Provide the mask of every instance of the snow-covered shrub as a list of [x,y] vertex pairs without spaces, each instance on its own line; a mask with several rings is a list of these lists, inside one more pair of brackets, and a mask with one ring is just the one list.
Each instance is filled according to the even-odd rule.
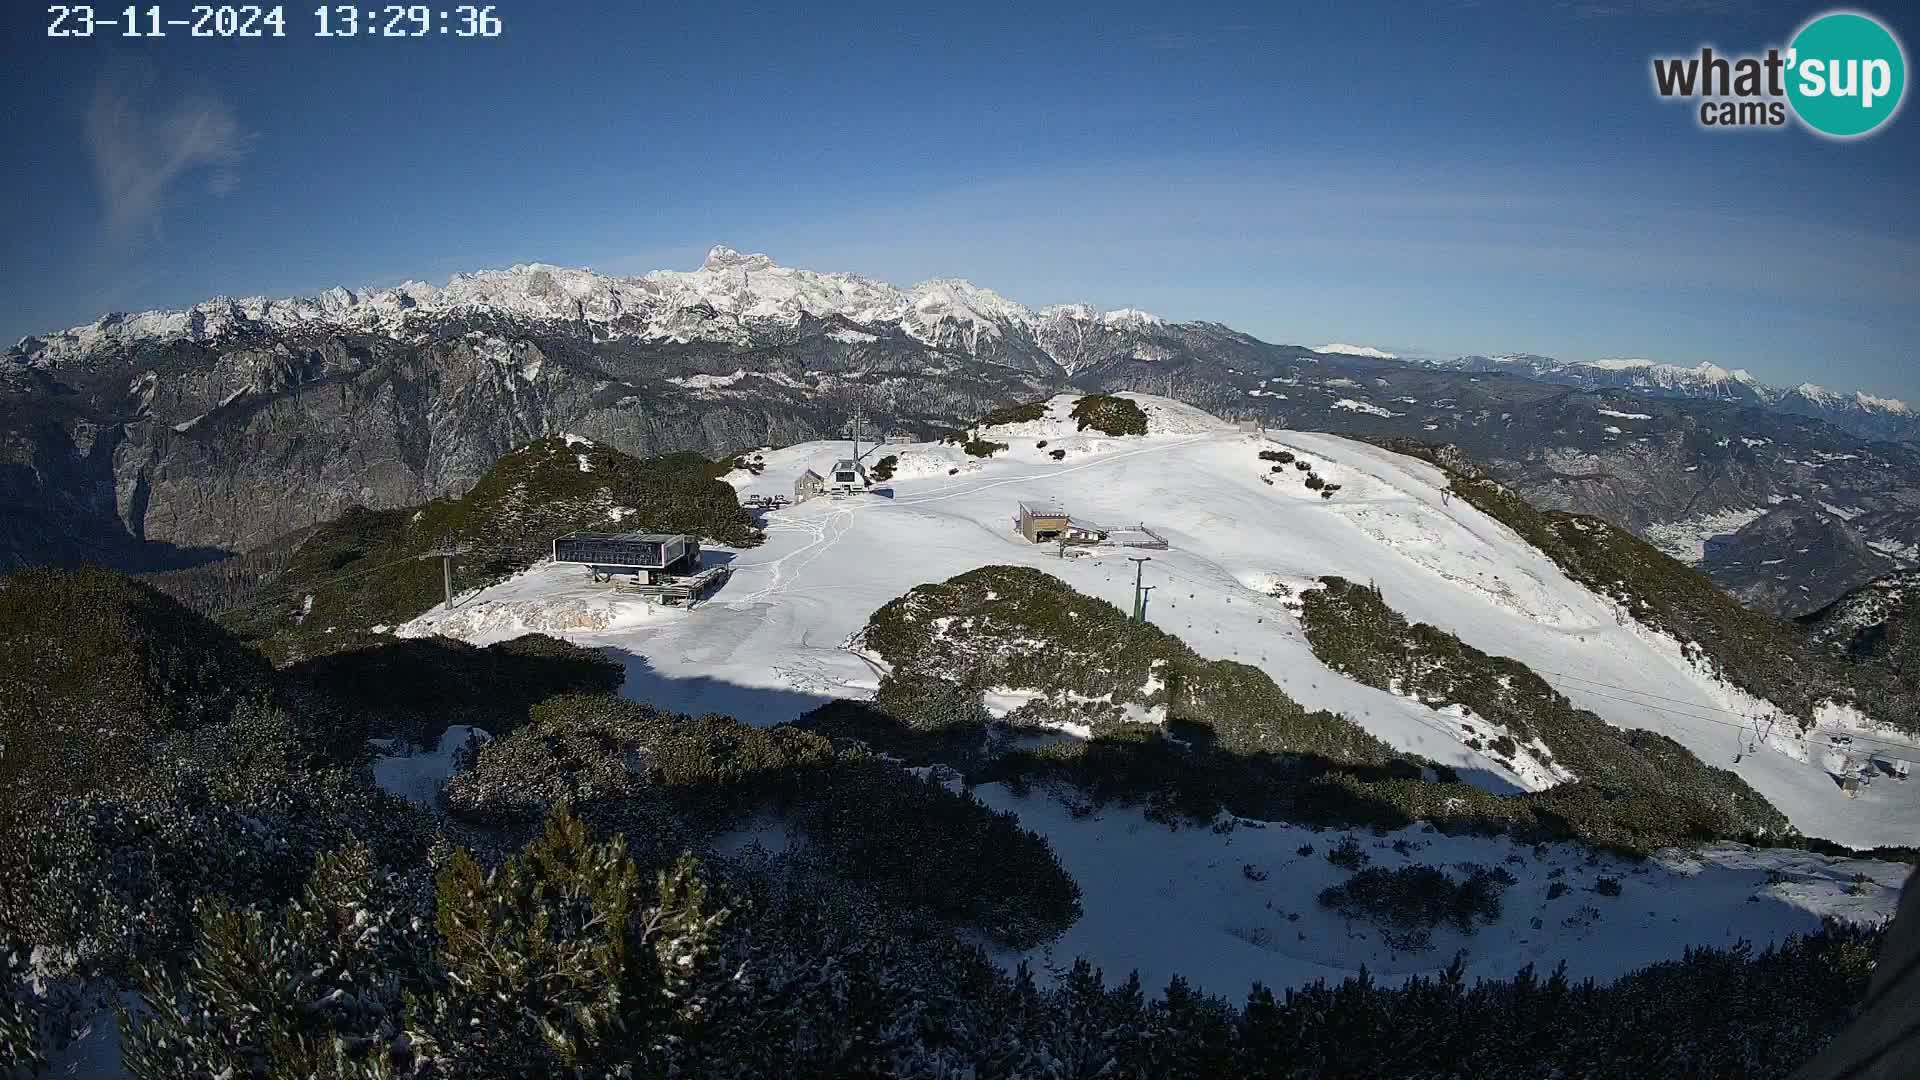
[[[797,826],[821,864],[893,902],[978,928],[996,941],[1030,943],[1052,936],[1078,916],[1078,890],[1043,839],[976,800],[856,749],[836,750],[827,737],[789,724],[759,729],[716,714],[691,719],[611,696],[575,696],[553,699],[535,708],[530,725],[479,750],[474,768],[450,779],[444,795],[451,814],[475,824],[524,826],[564,803],[601,833],[619,830],[634,838],[636,856],[649,864],[760,813],[781,813]],[[944,872],[927,873],[925,859],[929,849],[942,852]]]
[[432,930],[402,883],[382,872],[368,847],[354,844],[320,859],[305,890],[277,913],[210,902],[201,912],[199,943],[188,965],[148,967],[139,980],[143,1008],[122,1014],[125,1064],[135,1080],[200,1076],[299,1076],[417,1078],[461,1076],[665,1075],[674,1059],[702,1041],[711,1020],[710,1001],[727,976],[712,961],[728,911],[712,894],[697,863],[686,858],[656,875],[651,889],[618,837],[594,844],[580,821],[558,814],[530,847],[491,873],[459,851],[437,877]]
[[1357,871],[1371,860],[1354,836],[1345,836],[1328,850],[1326,857],[1331,864],[1352,871]]
[[[1370,867],[1358,871],[1345,882],[1327,887],[1319,896],[1320,904],[1348,918],[1373,922],[1392,932],[1428,931],[1446,922],[1462,933],[1471,933],[1479,924],[1497,921],[1501,911],[1501,894],[1516,881],[1510,873],[1499,867],[1464,866],[1464,878],[1457,881],[1440,867],[1414,865],[1390,869]],[[1430,936],[1403,936],[1395,947],[1407,952],[1430,947]]]
[[192,938],[195,909],[208,898],[223,898],[237,905],[278,903],[299,890],[318,855],[356,836],[377,844],[382,857],[398,865],[424,860],[428,841],[424,818],[412,805],[370,790],[343,776],[253,785],[189,775],[118,796],[95,795],[58,804],[57,812],[0,836],[0,925],[36,944],[55,975],[120,976],[141,962],[176,956]]

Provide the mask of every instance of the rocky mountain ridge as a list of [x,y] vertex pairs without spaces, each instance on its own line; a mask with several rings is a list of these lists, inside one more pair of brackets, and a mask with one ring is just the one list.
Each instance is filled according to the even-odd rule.
[[[121,316],[23,341],[0,364],[0,564],[92,561],[145,570],[253,548],[361,505],[381,510],[461,493],[516,444],[570,431],[639,457],[688,448],[710,456],[834,435],[857,413],[877,432],[962,428],[994,407],[1066,390],[1160,392],[1244,422],[1454,444],[1542,506],[1592,513],[1634,530],[1778,611],[1812,609],[1879,571],[1920,561],[1920,449],[1796,411],[1784,396],[1764,401],[1749,378],[1706,378],[1728,393],[1681,394],[1657,364],[1591,369],[1626,385],[1574,385],[1548,361],[1423,364],[1361,346],[1275,345],[1215,323],[1170,321],[1129,308],[1028,307],[966,282],[942,278],[904,290],[859,275],[810,271],[716,247],[698,270],[618,277],[534,264],[455,277],[442,287],[418,284],[289,300],[213,300],[183,312]],[[1716,567],[1708,544],[1775,510],[1825,514],[1874,557],[1808,583],[1820,546]]]

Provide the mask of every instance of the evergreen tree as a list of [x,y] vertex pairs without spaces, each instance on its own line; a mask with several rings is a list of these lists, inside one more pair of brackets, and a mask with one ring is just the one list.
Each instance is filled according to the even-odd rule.
[[658,875],[654,903],[645,905],[641,875],[621,838],[593,844],[583,823],[563,810],[550,817],[544,835],[497,871],[486,873],[469,853],[459,852],[437,881],[441,973],[433,992],[409,1020],[408,1032],[418,1052],[452,1075],[518,1076],[551,1074],[623,1076],[652,1075],[690,1053],[705,1022],[713,974],[706,962],[727,911],[715,906],[696,862],[688,856]]

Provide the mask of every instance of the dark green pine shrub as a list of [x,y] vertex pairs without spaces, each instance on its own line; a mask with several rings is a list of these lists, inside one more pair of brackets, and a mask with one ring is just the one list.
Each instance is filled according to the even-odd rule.
[[[920,586],[875,611],[863,632],[863,641],[892,667],[877,700],[919,730],[936,730],[958,713],[947,707],[915,707],[935,682],[975,688],[996,685],[1043,691],[1051,696],[1012,713],[1008,719],[1068,719],[1083,722],[1119,721],[1127,704],[1162,708],[1191,735],[1231,753],[1313,753],[1333,761],[1382,765],[1401,757],[1343,717],[1302,708],[1257,668],[1230,661],[1205,661],[1181,640],[1148,623],[1134,622],[1112,604],[1080,593],[1059,579],[1033,568],[989,565],[936,584]],[[1086,705],[1084,700],[1104,698],[1108,705]],[[1042,644],[1008,648],[1009,641]]]
[[1800,629],[1810,637],[1826,662],[1841,661],[1837,677],[1855,689],[1854,697],[1868,714],[1914,730],[1915,726],[1902,718],[1920,714],[1920,601],[1920,573],[1904,571],[1871,581],[1816,612],[1796,620]]
[[288,781],[238,763],[229,778],[196,773],[143,780],[138,788],[59,802],[43,819],[9,829],[0,839],[0,926],[33,942],[59,961],[53,976],[122,977],[146,961],[177,956],[191,941],[196,907],[216,898],[238,907],[279,904],[296,893],[317,856],[357,837],[370,842],[388,867],[399,868],[425,864],[432,829],[423,810],[370,788],[347,773],[311,772]]
[[979,419],[978,426],[987,427],[1018,423],[1039,421],[1046,417],[1049,404],[1049,398],[1036,401],[999,408],[987,413]]
[[1326,857],[1331,864],[1352,871],[1357,871],[1371,860],[1354,836],[1346,836],[1328,850]]
[[450,723],[479,726],[498,738],[525,724],[531,707],[547,698],[567,694],[612,694],[626,678],[623,666],[604,653],[546,635],[530,634],[481,648],[444,637],[405,639],[381,638],[360,647],[320,655],[290,664],[279,672],[282,694],[309,724],[327,731],[335,754],[349,759],[361,754],[369,737],[399,737],[421,746],[434,746]]
[[1346,917],[1373,923],[1383,930],[1390,945],[1403,951],[1421,951],[1432,946],[1430,930],[1446,922],[1462,933],[1471,933],[1481,924],[1489,924],[1500,919],[1502,893],[1517,880],[1502,867],[1462,866],[1459,880],[1440,868],[1421,864],[1389,869],[1371,867],[1360,870],[1345,882],[1321,891],[1318,903]]
[[[449,780],[444,797],[450,813],[472,824],[521,829],[564,804],[601,832],[626,831],[644,857],[657,862],[671,853],[647,848],[662,832],[681,845],[742,825],[756,814],[777,814],[802,832],[818,864],[890,901],[977,929],[996,941],[1027,946],[1053,936],[1079,916],[1078,890],[1042,837],[967,794],[954,792],[858,749],[836,750],[827,737],[789,724],[759,730],[723,716],[686,717],[613,697],[569,696],[537,705],[528,726],[479,750],[474,766]],[[928,851],[940,852],[942,872],[928,873]]]
[[1071,416],[1078,421],[1077,430],[1093,429],[1113,436],[1147,435],[1148,429],[1146,413],[1133,400],[1116,396],[1095,394],[1076,399],[1072,408]]
[[37,807],[57,798],[126,785],[164,754],[170,740],[231,719],[242,706],[260,706],[270,695],[274,675],[265,658],[213,622],[153,588],[107,570],[39,568],[0,577],[0,818],[11,808]]
[[[1716,1080],[1789,1074],[1844,1026],[1866,989],[1878,932],[1835,926],[1757,953],[1747,946],[1694,950],[1605,986],[1523,968],[1514,978],[1467,981],[1462,957],[1440,974],[1390,986],[1367,975],[1275,993],[1257,984],[1240,1008],[1174,980],[1151,996],[1135,977],[1112,984],[1082,959],[1041,987],[1024,965],[1009,974],[982,954],[810,871],[750,878],[720,897],[696,873],[656,875],[653,887],[623,866],[617,849],[578,841],[530,850],[510,872],[443,874],[437,902],[448,945],[395,949],[388,900],[305,900],[278,918],[278,940],[229,934],[244,947],[210,949],[157,999],[178,1009],[180,1039],[161,1047],[136,1032],[127,1045],[143,1057],[135,1077],[217,1075],[242,1053],[273,1075],[382,1077],[619,1075],[980,1076],[1261,1077],[1296,1074],[1302,1063],[1338,1062],[1340,1075],[1530,1080],[1567,1076],[1619,1080],[1660,1074],[1684,1059],[1690,1075]],[[245,968],[250,959],[287,954],[317,974],[262,981]],[[214,971],[259,989],[248,1015],[233,1015]],[[324,927],[371,926],[370,947]],[[336,978],[335,958],[358,961],[351,986]],[[1471,923],[1483,904],[1447,904],[1442,920],[1463,906]],[[238,1046],[210,1035],[224,1028],[247,1038]],[[305,1036],[260,1041],[262,1027]]]
[[891,479],[898,464],[898,455],[889,454],[884,456],[877,461],[869,472],[869,478],[875,482],[885,482]]
[[685,858],[647,882],[618,837],[595,844],[580,821],[558,814],[530,847],[490,873],[464,851],[455,852],[434,884],[435,933],[428,934],[403,883],[382,872],[366,847],[351,845],[318,861],[306,890],[276,915],[214,903],[202,910],[194,961],[180,968],[150,967],[138,982],[143,1009],[121,1013],[125,1062],[135,1080],[211,1075],[424,1077],[446,1076],[665,1075],[711,1028],[710,1001],[727,976],[712,960],[728,910],[717,901],[696,863]]
[[964,452],[970,456],[982,458],[990,458],[999,451],[1008,449],[1010,444],[978,438],[971,438],[962,445]]

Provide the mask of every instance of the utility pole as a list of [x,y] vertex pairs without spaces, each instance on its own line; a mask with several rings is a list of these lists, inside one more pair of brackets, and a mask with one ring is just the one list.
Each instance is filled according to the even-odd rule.
[[1142,586],[1144,562],[1151,561],[1151,557],[1128,557],[1128,561],[1136,562],[1136,582],[1133,613],[1133,621],[1144,621],[1144,607]]
[[417,556],[417,560],[440,558],[443,564],[443,585],[446,610],[451,610],[452,604],[451,569],[453,559],[473,551],[471,543],[456,542],[450,532],[445,534],[436,548]]

